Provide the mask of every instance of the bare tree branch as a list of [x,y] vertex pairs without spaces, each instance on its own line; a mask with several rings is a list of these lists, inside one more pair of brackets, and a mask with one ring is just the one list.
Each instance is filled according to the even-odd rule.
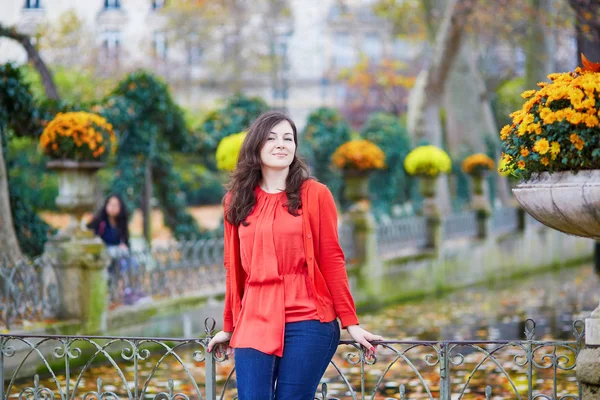
[[29,36],[19,32],[13,27],[6,27],[0,23],[0,37],[6,37],[14,40],[18,42],[23,46],[27,53],[29,61],[31,61],[40,75],[47,97],[54,100],[59,100],[59,95],[51,73],[42,59],[39,53],[33,44]]

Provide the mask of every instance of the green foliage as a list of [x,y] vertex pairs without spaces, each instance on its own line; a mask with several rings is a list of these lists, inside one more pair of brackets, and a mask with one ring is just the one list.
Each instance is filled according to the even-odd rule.
[[9,126],[13,133],[18,136],[31,135],[40,129],[40,126],[36,125],[36,106],[29,85],[23,82],[23,78],[20,69],[11,63],[0,65],[0,131],[5,131]]
[[55,208],[55,201],[57,190],[56,177],[44,170],[45,160],[36,153],[31,151],[35,144],[30,141],[27,145],[28,149],[23,149],[17,139],[13,139],[9,145],[7,167],[9,174],[9,179],[11,210],[16,234],[22,251],[29,257],[35,257],[42,253],[49,234],[56,232],[37,215],[37,210],[48,208]]
[[205,205],[220,204],[225,192],[219,173],[210,170],[201,164],[195,163],[195,159],[187,155],[174,154],[174,171],[180,175],[183,183],[182,189],[185,194],[188,205]]
[[43,164],[43,157],[33,155],[33,160],[27,156],[35,153],[25,151],[26,146],[35,147],[35,142],[17,139],[16,136],[33,136],[40,131],[34,99],[28,85],[23,82],[21,71],[12,64],[0,65],[0,141],[8,175],[8,184],[10,188],[9,196],[14,227],[20,247],[25,254],[32,257],[41,254],[50,228],[37,214],[37,209],[43,206],[43,198],[38,193],[39,184],[35,181],[43,177],[37,174]]
[[[95,101],[108,95],[110,89],[116,83],[109,79],[96,76],[93,72],[60,66],[50,66],[55,84],[62,100],[69,103],[86,103]],[[20,67],[22,72],[24,81],[30,85],[31,91],[35,99],[42,100],[46,98],[45,91],[39,74],[32,65],[27,64]]]
[[524,90],[525,80],[522,76],[518,78],[515,78],[504,83],[497,91],[497,95],[493,104],[496,121],[498,126],[501,127],[511,123],[512,121],[509,115],[516,110],[520,109],[523,103],[523,99],[520,95]]
[[174,102],[169,93],[167,85],[150,74],[141,70],[126,77],[104,102],[92,109],[108,119],[120,135],[112,192],[121,194],[130,210],[139,207],[144,182],[146,160],[151,162],[153,182],[155,187],[154,194],[158,198],[164,217],[165,223],[177,238],[199,236],[200,230],[195,220],[186,210],[185,194],[181,191],[183,183],[180,176],[173,171],[173,161],[170,155],[171,151],[190,152],[196,147],[194,138],[187,129],[183,110]]
[[209,168],[216,168],[214,156],[219,142],[226,136],[246,130],[259,115],[269,110],[269,108],[265,101],[258,97],[247,97],[241,94],[238,94],[230,99],[223,108],[208,113],[199,129],[200,146],[199,150],[203,157],[203,160]]
[[408,133],[405,127],[401,125],[397,117],[391,114],[381,113],[373,113],[367,120],[361,132],[362,137],[373,142],[383,150],[386,156],[387,169],[374,171],[371,176],[369,185],[373,198],[373,206],[376,212],[390,214],[392,205],[405,203],[410,200],[411,186],[412,182],[404,170],[403,162],[410,149],[410,141]]
[[329,187],[336,198],[341,199],[341,192],[343,185],[341,178],[340,172],[331,167],[331,157],[338,147],[351,139],[351,128],[343,119],[338,111],[331,108],[322,107],[310,113],[300,141],[300,153],[306,157],[311,166],[312,172],[319,180]]
[[55,173],[47,169],[45,165],[48,159],[37,150],[38,145],[36,140],[29,138],[12,138],[8,144],[8,150],[6,162],[9,167],[8,173],[12,191],[12,184],[18,182],[25,187],[33,208],[40,210],[56,210],[56,205],[55,200],[58,194],[58,185]]

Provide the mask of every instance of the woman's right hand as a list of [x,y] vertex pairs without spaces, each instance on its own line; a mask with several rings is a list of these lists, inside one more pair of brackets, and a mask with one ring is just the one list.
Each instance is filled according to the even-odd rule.
[[217,357],[221,357],[221,351],[219,350],[224,350],[227,356],[231,355],[233,352],[232,348],[228,345],[232,335],[232,332],[219,331],[211,340],[208,345],[207,350],[208,352],[212,352],[213,348],[219,344],[221,344],[220,348],[217,346],[217,354],[216,352]]

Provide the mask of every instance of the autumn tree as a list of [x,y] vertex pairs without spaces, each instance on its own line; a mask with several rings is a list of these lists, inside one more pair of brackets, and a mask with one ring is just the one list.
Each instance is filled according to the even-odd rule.
[[227,0],[205,1],[177,0],[172,2],[162,11],[167,20],[165,28],[173,42],[182,43],[187,51],[194,48],[203,54],[203,63],[209,71],[209,78],[212,82],[224,85],[229,92],[238,93],[249,86],[270,81],[273,86],[279,71],[282,67],[280,55],[277,50],[278,38],[287,34],[293,29],[290,8],[286,0],[260,0],[249,2],[242,0]]
[[362,54],[360,61],[354,66],[342,69],[339,74],[339,80],[347,84],[349,91],[347,102],[344,112],[347,120],[354,126],[362,125],[368,114],[374,111],[383,111],[397,116],[405,112],[409,92],[414,83],[415,67],[412,68],[402,61],[390,59],[384,59],[379,62],[374,62]]

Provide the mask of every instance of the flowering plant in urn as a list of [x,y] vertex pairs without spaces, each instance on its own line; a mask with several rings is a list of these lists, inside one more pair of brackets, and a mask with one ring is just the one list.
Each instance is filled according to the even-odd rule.
[[332,161],[333,165],[342,170],[368,171],[374,169],[381,169],[385,168],[385,153],[379,147],[369,140],[353,140],[345,143],[338,147],[332,156]]
[[216,150],[216,155],[217,169],[225,171],[234,171],[236,167],[240,151],[246,136],[246,132],[240,132],[240,133],[229,135],[223,138],[219,143]]
[[40,138],[40,149],[52,159],[66,159],[76,161],[105,161],[110,154],[116,151],[116,137],[112,125],[104,118],[96,114],[85,112],[69,112],[67,113],[58,113],[55,117],[45,128]]
[[404,166],[407,173],[414,176],[421,178],[421,191],[424,197],[431,198],[435,196],[435,184],[438,176],[443,173],[450,173],[452,166],[452,162],[448,154],[442,149],[432,145],[423,145],[412,150],[407,156],[404,161]]
[[70,112],[66,113],[58,113],[55,117],[45,128],[40,138],[39,146],[42,151],[52,159],[47,166],[57,172],[59,194],[56,200],[57,206],[71,215],[71,223],[68,228],[60,232],[59,236],[70,238],[81,235],[85,230],[82,218],[84,213],[92,210],[95,202],[96,186],[95,173],[102,167],[109,156],[115,152],[117,143],[116,135],[111,124],[104,118],[96,114],[85,112]]
[[490,157],[485,154],[481,153],[477,153],[469,156],[464,159],[461,165],[462,170],[467,174],[473,177],[481,177],[487,172],[495,169],[495,163]]
[[343,171],[345,182],[345,189],[344,194],[347,199],[357,202],[363,200],[367,200],[369,196],[368,183],[369,173],[376,169],[382,169],[386,167],[385,160],[385,153],[374,143],[368,140],[351,140],[339,146],[331,157],[332,164],[337,168]]
[[582,55],[582,66],[571,72],[549,74],[550,83],[539,82],[539,90],[529,90],[521,94],[525,101],[521,109],[511,114],[513,122],[501,129],[503,171],[510,172],[524,181],[513,190],[518,201],[531,215],[550,227],[569,233],[581,236],[600,238],[600,224],[595,212],[600,204],[600,105],[600,63],[592,63]]

